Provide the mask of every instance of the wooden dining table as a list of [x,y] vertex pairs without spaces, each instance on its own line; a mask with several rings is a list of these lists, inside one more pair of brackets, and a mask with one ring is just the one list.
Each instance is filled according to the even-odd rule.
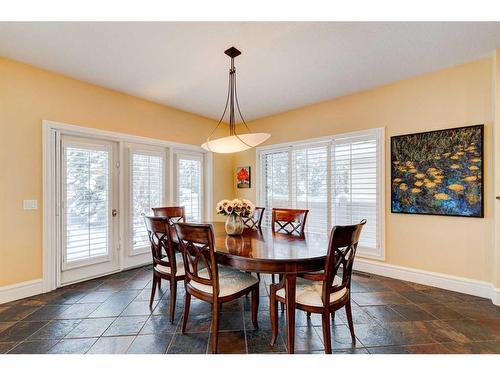
[[233,267],[243,271],[283,275],[286,299],[286,319],[287,347],[289,353],[294,353],[295,319],[295,306],[296,280],[297,274],[323,270],[328,246],[328,235],[306,233],[304,237],[293,236],[281,233],[273,233],[270,228],[264,228],[260,230],[245,229],[242,235],[236,236],[230,236],[225,233],[224,222],[205,222],[213,225],[216,250],[218,263]]

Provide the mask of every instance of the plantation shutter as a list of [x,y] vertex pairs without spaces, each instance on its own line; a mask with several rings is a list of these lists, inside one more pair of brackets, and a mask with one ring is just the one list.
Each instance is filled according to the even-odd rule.
[[326,233],[328,230],[328,215],[329,209],[328,204],[329,200],[328,195],[328,144],[311,147],[300,147],[292,150],[292,207],[300,209],[308,209],[309,212],[306,224],[306,231],[317,233]]
[[263,199],[262,198],[263,204],[266,208],[263,223],[264,226],[271,226],[271,212],[272,208],[287,208],[291,207],[291,203],[289,173],[289,151],[285,150],[262,155],[261,163],[262,179],[263,185],[262,189]]
[[108,255],[109,250],[110,206],[110,149],[103,145],[71,142],[64,146],[63,161],[63,179],[64,233],[64,263],[77,262]]
[[177,205],[185,207],[186,220],[190,222],[200,222],[202,219],[202,207],[203,185],[203,154],[176,154],[177,184],[176,189]]
[[332,203],[332,225],[343,225],[359,223],[363,219],[367,219],[367,223],[363,229],[360,239],[359,247],[374,249],[379,247],[377,232],[379,213],[379,199],[380,195],[378,183],[378,139],[373,137],[350,138],[334,140],[331,151],[332,189],[333,196]]
[[263,225],[271,227],[271,208],[297,208],[309,210],[305,232],[328,234],[334,225],[344,225],[357,224],[363,219],[368,219],[361,235],[358,254],[378,258],[383,258],[382,238],[383,206],[382,196],[383,192],[382,159],[383,132],[379,129],[319,141],[303,142],[259,151],[261,175],[259,197],[260,204],[266,208]]
[[131,152],[130,164],[131,178],[131,200],[130,221],[132,224],[132,245],[133,251],[148,246],[149,241],[144,222],[144,215],[152,215],[151,208],[161,206],[163,202],[163,154],[154,152],[135,150]]

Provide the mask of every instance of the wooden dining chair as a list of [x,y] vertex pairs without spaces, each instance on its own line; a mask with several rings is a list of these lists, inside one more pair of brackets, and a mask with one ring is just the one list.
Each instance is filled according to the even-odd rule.
[[170,321],[173,323],[176,301],[177,282],[183,280],[185,276],[184,265],[181,254],[175,251],[172,241],[172,230],[169,217],[164,216],[160,217],[145,216],[144,219],[150,242],[153,261],[153,275],[152,288],[150,300],[150,307],[152,307],[156,290],[161,284],[162,279],[168,280],[170,285]]
[[[305,209],[272,208],[272,221],[271,225],[273,233],[281,232],[290,235],[295,235],[300,237],[304,237],[304,234],[307,217],[309,210]],[[275,283],[275,276],[276,275],[272,274],[272,283]],[[282,310],[285,308],[282,304]]]
[[276,208],[272,208],[272,229],[273,233],[278,232],[283,232],[290,235],[296,235],[302,237],[304,236],[304,234],[307,217],[309,210],[305,209],[294,209]]
[[168,207],[158,207],[152,208],[152,209],[154,216],[165,216],[170,218],[170,222],[173,226],[176,222],[185,222],[185,208],[182,206],[170,206]]
[[211,224],[199,224],[177,223],[175,226],[184,262],[185,276],[185,301],[182,328],[182,333],[185,333],[189,314],[191,296],[212,304],[212,322],[211,326],[212,340],[212,352],[217,354],[220,305],[251,293],[252,303],[252,323],[258,329],[257,317],[259,298],[259,281],[251,275],[233,268],[218,265],[216,260],[213,228]]
[[[322,314],[322,325],[325,353],[331,353],[330,314],[345,306],[352,342],[355,343],[355,336],[352,315],[350,289],[353,264],[361,231],[367,220],[363,219],[358,225],[334,226],[331,231],[329,239],[329,246],[324,271],[320,273],[304,274],[297,278],[296,287],[296,307],[308,313],[317,313]],[[278,332],[278,301],[285,303],[284,279],[278,284],[270,284],[270,309],[272,332],[271,345],[275,344]],[[341,270],[343,276],[337,276]]]
[[255,210],[253,215],[247,218],[242,218],[244,226],[251,229],[256,230],[260,230],[264,214],[265,208],[263,207],[255,207]]

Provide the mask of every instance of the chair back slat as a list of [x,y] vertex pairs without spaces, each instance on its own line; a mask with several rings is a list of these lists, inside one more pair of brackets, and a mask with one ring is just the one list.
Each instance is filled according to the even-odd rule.
[[[343,226],[334,226],[331,231],[329,239],[329,245],[327,257],[325,265],[325,280],[323,281],[322,296],[325,306],[329,306],[329,298],[331,293],[341,290],[344,288],[350,289],[353,264],[361,232],[363,227],[367,219],[363,219],[359,224]],[[333,286],[335,277],[342,270],[342,284]]]
[[170,267],[172,276],[176,274],[176,263],[175,252],[171,236],[171,230],[170,219],[167,217],[144,216],[144,220],[148,235],[151,247],[153,262],[153,267],[160,265]]
[[302,237],[304,236],[304,234],[307,217],[309,210],[305,209],[294,209],[276,208],[272,208],[272,232],[283,232],[290,235],[296,235]]
[[[189,283],[192,280],[201,284],[212,286],[214,295],[218,294],[219,287],[218,280],[218,269],[215,254],[214,246],[215,242],[212,224],[175,223],[179,244],[183,257],[185,272],[185,283]],[[202,275],[199,272],[205,270]]]
[[260,230],[265,209],[264,207],[255,207],[255,210],[253,215],[247,218],[243,218],[243,222],[245,227],[248,228],[255,230]]
[[185,222],[185,208],[182,206],[171,206],[167,207],[158,207],[152,208],[152,210],[154,214],[154,216],[158,216],[169,217],[171,225],[172,225],[178,222]]

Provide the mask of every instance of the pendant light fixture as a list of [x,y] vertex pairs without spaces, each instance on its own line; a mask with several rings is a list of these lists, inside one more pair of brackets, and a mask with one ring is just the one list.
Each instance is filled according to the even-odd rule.
[[[234,47],[232,47],[223,52],[231,58],[229,74],[229,79],[228,92],[224,111],[217,125],[212,131],[206,141],[200,146],[209,151],[217,153],[231,153],[243,151],[259,145],[270,137],[270,133],[251,133],[249,128],[244,119],[241,113],[239,106],[236,88],[236,70],[234,64],[234,59],[242,53]],[[222,122],[226,114],[229,106],[229,136],[212,140],[211,138]],[[248,131],[248,133],[238,134],[236,131],[236,124],[235,109],[236,109],[243,123]]]

